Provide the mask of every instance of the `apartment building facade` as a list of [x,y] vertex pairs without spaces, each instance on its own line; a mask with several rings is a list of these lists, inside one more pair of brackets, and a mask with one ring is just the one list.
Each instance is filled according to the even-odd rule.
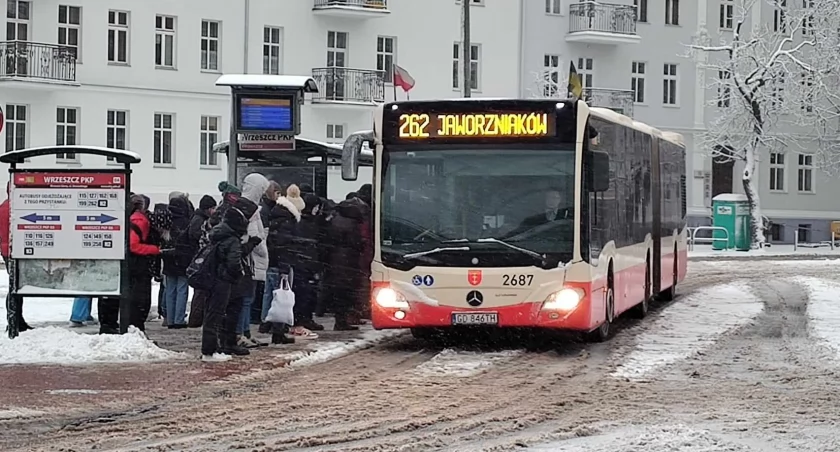
[[[407,98],[391,84],[391,65],[399,64],[417,80],[411,99],[460,97],[460,4],[458,0],[245,0],[234,2],[215,0],[145,1],[111,0],[8,0],[0,75],[0,103],[7,117],[1,140],[7,150],[59,143],[100,145],[133,150],[144,157],[134,177],[137,189],[159,198],[174,189],[198,193],[210,192],[225,175],[225,156],[211,153],[212,143],[228,139],[230,102],[229,92],[213,85],[222,73],[311,75],[318,83],[320,93],[308,96],[302,114],[302,137],[340,143],[349,132],[369,127],[374,103]],[[742,192],[737,164],[715,164],[695,142],[717,110],[713,103],[718,93],[706,89],[710,76],[695,58],[688,58],[685,46],[703,29],[714,42],[731,31],[734,8],[732,0],[613,0],[609,3],[568,0],[471,0],[471,64],[476,74],[471,84],[474,97],[530,97],[552,95],[538,79],[552,78],[563,91],[570,61],[582,76],[589,97],[595,104],[617,109],[655,127],[682,133],[687,143],[688,211],[692,224],[708,223],[712,196],[722,192]],[[840,218],[840,199],[833,195],[840,182],[815,168],[812,156],[784,152],[761,158],[758,178],[765,215],[775,222],[772,239],[791,242],[795,230],[809,231],[809,241],[826,237],[829,221]],[[99,158],[67,155],[58,159],[40,158],[30,164],[73,168],[101,165]],[[771,24],[777,13],[760,2],[754,18]],[[332,83],[340,72],[343,81],[340,87]]]

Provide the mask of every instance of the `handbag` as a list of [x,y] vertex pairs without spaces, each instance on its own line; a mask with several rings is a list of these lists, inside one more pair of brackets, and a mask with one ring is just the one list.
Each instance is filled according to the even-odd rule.
[[291,288],[287,275],[282,275],[280,283],[278,288],[272,292],[273,296],[271,306],[266,316],[266,322],[275,323],[281,323],[290,325],[294,325],[294,314],[293,310],[295,303],[295,295]]

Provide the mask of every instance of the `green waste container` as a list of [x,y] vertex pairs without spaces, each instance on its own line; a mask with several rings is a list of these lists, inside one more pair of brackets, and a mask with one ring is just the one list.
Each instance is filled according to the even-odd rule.
[[[728,241],[724,240],[715,240],[712,247],[714,250],[733,249],[740,251],[749,251],[751,247],[750,220],[750,211],[747,196],[740,194],[721,194],[713,198],[712,206],[713,210],[713,226],[725,228],[728,233]],[[723,232],[717,230],[712,232],[714,238],[722,239],[727,237]]]

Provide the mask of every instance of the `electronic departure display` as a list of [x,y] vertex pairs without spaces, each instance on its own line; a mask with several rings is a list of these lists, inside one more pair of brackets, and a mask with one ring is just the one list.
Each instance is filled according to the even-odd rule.
[[506,113],[475,113],[429,114],[425,113],[403,114],[399,116],[398,125],[398,137],[402,139],[409,139],[418,140],[440,138],[519,138],[556,136],[555,115],[544,112],[510,112]]
[[239,99],[239,120],[238,129],[246,131],[271,131],[288,132],[294,130],[293,109],[294,107],[292,98],[257,98],[243,97]]

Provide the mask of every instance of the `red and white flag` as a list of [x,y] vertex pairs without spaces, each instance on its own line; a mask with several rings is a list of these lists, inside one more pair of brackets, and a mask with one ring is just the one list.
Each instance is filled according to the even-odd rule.
[[393,82],[395,87],[398,86],[406,92],[410,91],[415,85],[415,79],[403,68],[395,64],[393,66]]

